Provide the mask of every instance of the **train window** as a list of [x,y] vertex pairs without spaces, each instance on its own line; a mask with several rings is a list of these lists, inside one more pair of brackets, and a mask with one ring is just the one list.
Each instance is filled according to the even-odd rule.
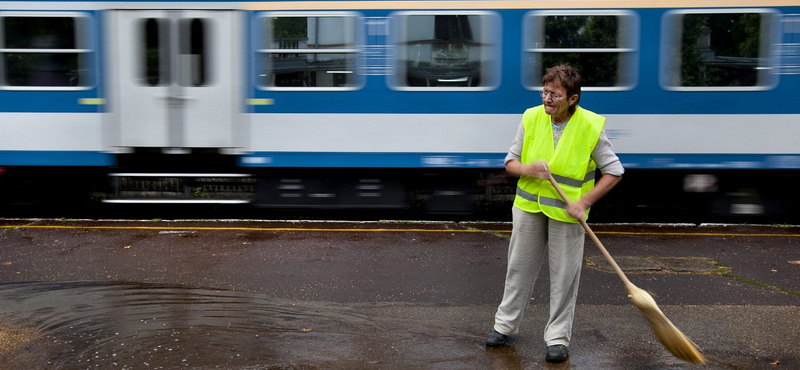
[[205,32],[205,25],[202,19],[182,19],[179,25],[180,34],[180,53],[179,60],[181,72],[179,78],[180,84],[184,86],[204,86],[207,82],[207,61],[208,57],[205,46],[206,41]]
[[4,89],[45,90],[83,89],[91,84],[88,65],[92,51],[88,44],[88,17],[75,14],[50,14],[16,13],[0,13],[0,58],[2,58],[0,87]]
[[170,83],[170,66],[169,53],[166,51],[169,44],[169,25],[167,19],[160,19],[150,18],[143,21],[142,25],[144,38],[142,58],[142,69],[143,81],[150,86],[158,86]]
[[357,63],[359,58],[357,18],[356,14],[336,12],[337,13],[266,13],[261,17],[257,53],[257,73],[259,86],[265,89],[276,90],[351,90],[357,88],[360,82],[360,77],[357,70]]
[[394,88],[402,90],[450,90],[454,91],[477,90],[489,90],[497,87],[500,79],[500,67],[499,56],[501,35],[499,30],[500,22],[498,14],[485,12],[400,12],[393,14],[397,20],[396,47],[396,64],[395,73],[389,77],[390,85]]
[[583,90],[626,90],[635,87],[638,71],[639,20],[635,13],[623,11],[536,11],[528,14],[525,18],[523,29],[524,57],[522,68],[523,83],[528,89],[537,90],[541,88],[541,80],[547,68],[564,63],[571,65],[581,73]]
[[775,82],[775,75],[770,73],[769,54],[770,40],[774,38],[774,29],[770,22],[774,12],[765,9],[707,10],[693,10],[673,11],[665,14],[662,24],[662,38],[661,83],[664,88],[674,90],[758,90],[770,88]]

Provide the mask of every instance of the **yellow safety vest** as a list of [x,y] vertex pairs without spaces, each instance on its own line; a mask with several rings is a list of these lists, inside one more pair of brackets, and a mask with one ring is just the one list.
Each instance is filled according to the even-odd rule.
[[[521,160],[523,164],[530,164],[536,161],[546,161],[553,176],[569,199],[571,203],[577,202],[594,187],[596,165],[591,157],[605,123],[605,118],[590,111],[578,107],[561,135],[557,149],[554,149],[554,141],[553,130],[550,116],[545,113],[544,105],[528,109],[523,115],[523,122],[525,130],[524,142],[522,148]],[[565,211],[566,205],[548,180],[524,176],[519,179],[514,205],[518,208],[531,213],[543,212],[548,217],[562,222],[579,223]],[[588,209],[584,218],[588,219]]]

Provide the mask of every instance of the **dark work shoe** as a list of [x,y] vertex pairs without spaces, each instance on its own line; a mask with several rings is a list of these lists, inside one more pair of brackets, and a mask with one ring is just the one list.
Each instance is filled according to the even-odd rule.
[[563,345],[551,345],[553,346],[548,346],[547,350],[546,361],[553,363],[560,363],[566,361],[569,357],[567,347]]
[[485,343],[486,347],[498,347],[502,346],[506,344],[507,335],[502,334],[493,329],[492,329],[487,338]]

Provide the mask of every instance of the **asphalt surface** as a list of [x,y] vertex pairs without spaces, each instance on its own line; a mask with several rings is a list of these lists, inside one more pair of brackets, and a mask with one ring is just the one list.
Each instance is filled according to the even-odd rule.
[[544,363],[543,327],[547,317],[548,278],[543,268],[521,331],[506,348],[486,349],[483,343],[502,295],[510,224],[503,223],[391,222],[141,221],[0,220],[0,368],[15,369],[151,368],[242,369],[602,369],[800,369],[800,227],[708,225],[591,225],[599,238],[635,285],[652,293],[664,314],[700,348],[708,363],[694,366],[676,359],[660,345],[636,308],[629,302],[625,288],[588,237],[569,363],[556,365]]

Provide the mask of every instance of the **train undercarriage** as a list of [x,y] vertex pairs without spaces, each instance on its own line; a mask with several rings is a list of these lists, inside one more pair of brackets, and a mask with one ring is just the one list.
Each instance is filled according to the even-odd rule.
[[[371,220],[380,219],[398,219],[417,220],[436,219],[509,221],[517,182],[502,170],[454,169],[291,168],[276,168],[237,172],[232,160],[209,155],[195,165],[144,157],[121,158],[119,167],[5,167],[0,170],[0,217],[128,218],[189,219],[199,218],[286,219],[326,218]],[[800,197],[796,192],[776,190],[800,180],[800,172],[793,170],[675,170],[629,169],[615,189],[591,209],[590,223],[721,223],[800,224],[800,218],[794,210],[800,206]]]

